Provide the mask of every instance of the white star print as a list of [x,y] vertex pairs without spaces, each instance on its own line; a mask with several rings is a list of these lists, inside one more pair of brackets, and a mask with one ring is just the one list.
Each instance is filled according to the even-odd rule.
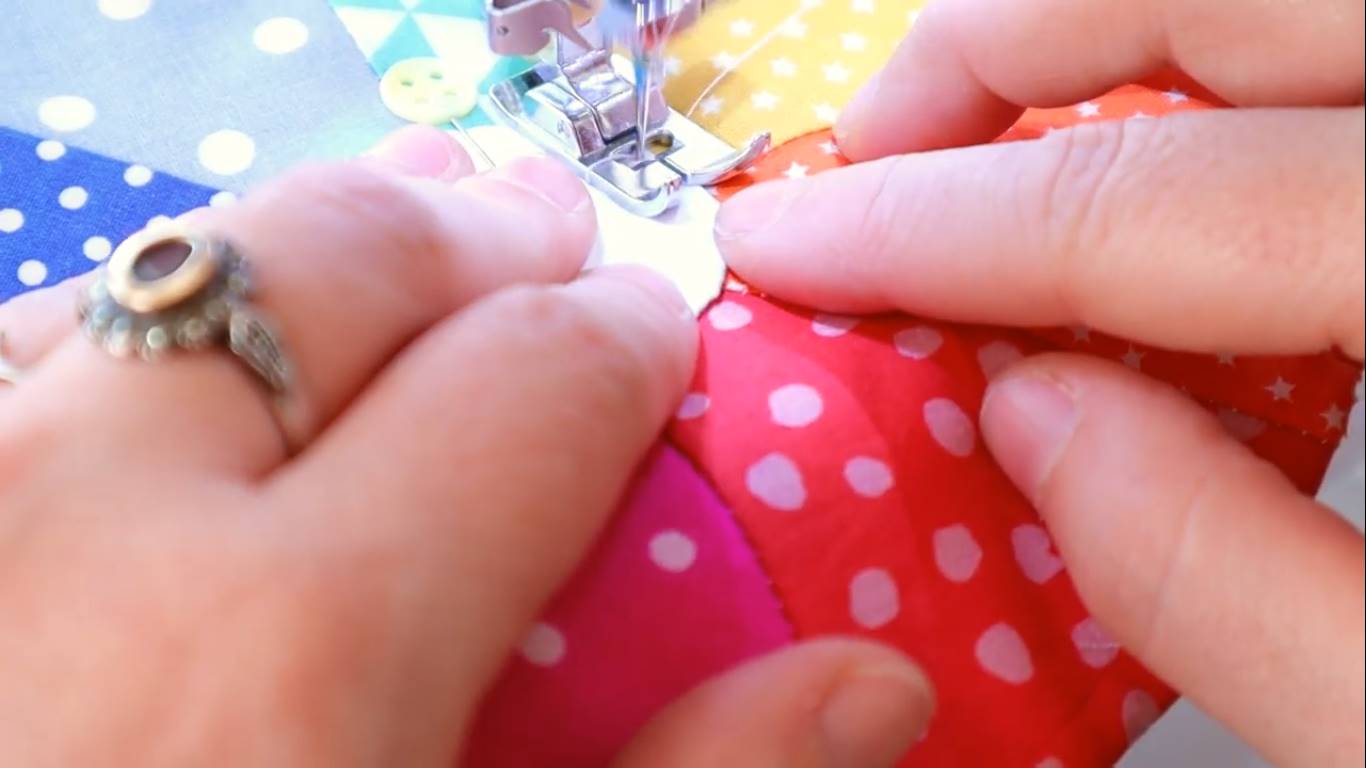
[[779,58],[772,61],[770,66],[774,75],[780,77],[795,77],[797,70],[797,65],[789,59],[785,58]]
[[782,25],[781,30],[781,34],[790,38],[805,38],[809,27],[799,19],[794,18],[789,20]]
[[822,70],[827,81],[834,83],[841,84],[847,82],[851,74],[849,69],[839,62],[823,65]]
[[699,103],[699,109],[703,115],[714,115],[719,113],[724,106],[724,100],[716,96],[710,96]]
[[738,19],[730,23],[729,30],[731,35],[738,37],[748,37],[752,35],[754,31],[754,24],[746,19]]
[[1074,341],[1083,342],[1088,342],[1091,340],[1090,329],[1085,326],[1077,325],[1079,326],[1074,326],[1070,329],[1072,333]]
[[1076,106],[1076,110],[1080,117],[1086,118],[1095,117],[1101,115],[1101,110],[1099,105],[1093,102],[1085,102]]
[[838,120],[839,112],[836,108],[827,103],[822,103],[814,106],[813,109],[818,120],[824,123],[833,124]]
[[1273,397],[1274,401],[1290,401],[1292,393],[1296,386],[1288,382],[1283,378],[1278,376],[1275,382],[1265,388]]
[[790,179],[797,179],[807,177],[809,171],[809,167],[801,164],[794,161],[787,170],[783,172],[786,177]]
[[907,17],[908,24],[912,26],[916,23],[920,14],[920,9],[914,9],[909,11]]
[[716,54],[712,57],[711,61],[717,69],[726,70],[731,70],[737,65],[738,61],[736,57],[724,51]]
[[780,100],[780,97],[768,91],[761,91],[753,94],[751,100],[754,108],[762,110],[771,110],[775,109]]
[[1340,431],[1344,429],[1346,413],[1334,403],[1325,411],[1320,414],[1324,420],[1328,429]]
[[1153,119],[1154,116],[1148,114],[1141,111],[1139,111],[1132,114],[1129,119],[1139,120],[1146,119]]
[[1168,91],[1164,94],[1168,101],[1173,104],[1180,103],[1188,101],[1188,95],[1179,89],[1173,89]]
[[875,3],[871,0],[852,0],[851,5],[852,10],[856,13],[867,14],[871,14],[875,12]]
[[1137,370],[1141,370],[1142,362],[1146,354],[1132,347],[1120,358],[1123,364],[1132,369]]
[[1216,355],[1218,363],[1225,366],[1234,366],[1236,359],[1234,355],[1229,353],[1220,353]]
[[841,153],[837,145],[832,141],[828,141],[818,146],[824,154],[833,156]]
[[674,56],[666,56],[663,67],[666,74],[671,76],[679,74],[682,69],[682,61],[678,58]]
[[861,35],[854,33],[842,33],[840,36],[841,44],[846,51],[855,52],[860,52],[866,50],[867,46],[867,39]]

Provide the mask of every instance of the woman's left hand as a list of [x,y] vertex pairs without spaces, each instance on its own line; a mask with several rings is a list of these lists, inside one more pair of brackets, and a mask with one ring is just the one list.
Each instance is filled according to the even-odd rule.
[[[16,386],[0,390],[0,762],[6,765],[454,765],[479,702],[536,616],[587,550],[678,401],[691,375],[697,343],[692,315],[672,287],[642,270],[598,270],[576,280],[595,237],[594,206],[582,185],[557,163],[525,159],[479,177],[460,147],[435,129],[405,129],[366,160],[298,171],[226,209],[193,212],[186,224],[228,237],[250,258],[262,288],[258,305],[275,319],[299,372],[295,418],[278,422],[257,382],[227,354],[211,350],[147,365],[117,361],[77,334],[70,305],[82,280],[0,306],[10,354],[29,368]],[[890,766],[923,727],[932,703],[922,676],[898,654],[866,644],[828,641],[787,650],[700,688],[663,714],[622,758],[622,766]]]

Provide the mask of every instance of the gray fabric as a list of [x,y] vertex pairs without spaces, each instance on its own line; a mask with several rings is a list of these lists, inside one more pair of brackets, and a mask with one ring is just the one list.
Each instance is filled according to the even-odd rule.
[[[151,0],[148,12],[129,20],[115,20],[101,12],[98,0],[0,0],[0,124],[117,158],[126,159],[214,187],[238,190],[304,160],[345,156],[357,153],[400,124],[380,103],[375,75],[325,0]],[[223,129],[238,130],[255,140],[255,161],[246,171],[226,176],[207,170],[197,159],[202,138]],[[51,96],[80,95],[96,106],[96,119],[86,128],[69,132],[56,131],[39,120],[40,105]],[[263,52],[253,43],[253,32],[261,22],[276,17],[294,17],[309,28],[309,41],[300,49],[280,55]],[[113,5],[130,0],[102,0]]]

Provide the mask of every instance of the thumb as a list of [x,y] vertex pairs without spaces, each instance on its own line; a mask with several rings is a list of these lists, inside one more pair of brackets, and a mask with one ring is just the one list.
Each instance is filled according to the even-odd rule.
[[748,663],[691,691],[644,728],[615,764],[617,768],[709,768],[713,766],[744,766],[748,768],[891,768],[923,734],[934,709],[933,688],[920,670],[895,651],[870,643],[847,640],[823,640],[801,644]]
[[1045,355],[1022,362],[992,382],[981,413],[984,436],[1002,467],[1036,503],[1088,609],[1125,649],[1279,765],[1362,765],[1363,553],[1361,536],[1347,524],[1297,491],[1277,470],[1227,435],[1216,420],[1177,392],[1114,363],[1065,355]]

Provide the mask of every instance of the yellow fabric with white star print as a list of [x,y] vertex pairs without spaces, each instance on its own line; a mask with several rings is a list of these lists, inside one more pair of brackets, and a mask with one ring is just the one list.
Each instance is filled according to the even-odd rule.
[[895,47],[908,31],[925,0],[728,0],[715,4],[697,25],[672,41],[666,66],[670,76],[665,89],[670,105],[733,144],[740,145],[759,132],[771,131],[776,145],[812,131],[830,127],[858,88],[883,66]]

